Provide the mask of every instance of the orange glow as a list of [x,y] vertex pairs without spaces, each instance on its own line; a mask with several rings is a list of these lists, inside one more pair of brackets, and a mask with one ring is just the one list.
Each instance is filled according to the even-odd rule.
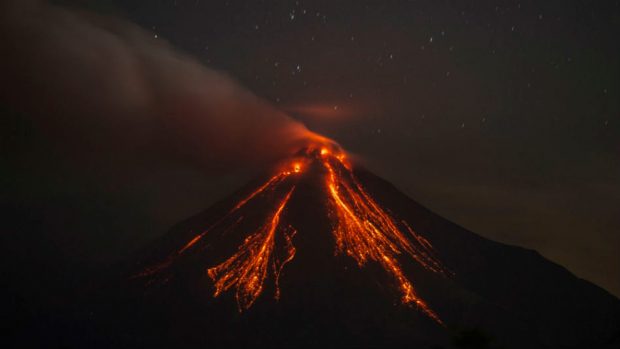
[[[236,287],[236,298],[240,312],[249,308],[255,301],[263,290],[265,280],[268,274],[269,265],[275,248],[275,234],[279,224],[281,215],[294,190],[294,186],[279,204],[275,212],[259,230],[248,236],[235,254],[221,264],[208,269],[208,274],[215,283],[215,297],[232,287]],[[278,282],[280,273],[284,265],[293,259],[296,251],[292,244],[292,238],[296,232],[292,229],[283,231],[287,242],[285,247],[286,257],[282,262],[273,259],[276,284],[276,299],[280,296]]]
[[194,244],[204,236],[204,234],[200,234],[196,236],[185,245],[178,253],[180,254],[182,253],[193,246]]
[[214,298],[234,288],[239,312],[245,311],[253,305],[263,291],[268,279],[273,278],[275,290],[274,299],[279,299],[281,295],[279,284],[282,271],[285,265],[294,259],[296,250],[292,242],[297,230],[283,222],[283,214],[301,177],[293,175],[303,172],[313,161],[324,169],[319,172],[323,183],[335,240],[335,252],[353,258],[361,269],[369,262],[378,264],[392,279],[403,304],[414,306],[437,323],[443,325],[442,320],[418,294],[412,282],[402,269],[401,260],[410,258],[427,270],[445,276],[451,275],[438,259],[431,243],[412,229],[405,220],[398,221],[376,201],[357,179],[347,155],[337,144],[317,135],[317,142],[303,150],[298,157],[289,160],[268,180],[243,198],[223,217],[204,231],[190,239],[184,246],[161,262],[137,275],[142,277],[156,274],[169,266],[181,255],[193,249],[208,232],[232,216],[236,217],[238,223],[243,217],[237,212],[254,199],[268,192],[281,196],[264,222],[249,233],[235,253],[222,262],[207,269],[207,273],[214,283]]
[[[269,188],[273,186],[283,179],[289,173],[283,172],[272,177],[265,183],[242,200],[224,217],[225,218],[229,216],[233,213],[238,210],[246,204],[255,197],[259,195]],[[180,255],[193,246],[202,238],[215,226],[223,220],[219,220],[211,227],[200,234],[196,236],[192,239],[182,248],[177,252],[177,255]]]
[[241,200],[224,216],[217,221],[207,229],[195,236],[180,249],[174,252],[170,255],[162,262],[149,267],[137,274],[132,276],[132,278],[146,277],[147,276],[153,275],[168,267],[175,259],[190,249],[208,233],[209,231],[217,226],[227,218],[247,204],[250,201],[264,192],[269,188],[273,189],[280,181],[290,174],[290,172],[284,171],[273,176],[266,182]]
[[270,178],[267,182],[251,193],[245,198],[238,203],[232,210],[231,212],[235,211],[242,207],[243,206],[249,201],[266,190],[267,188],[281,180],[288,174],[286,173],[280,173]]
[[[337,219],[334,223],[334,231],[337,253],[345,253],[356,260],[361,268],[370,260],[377,262],[394,278],[401,292],[402,303],[415,305],[428,316],[440,324],[444,324],[438,316],[417,294],[412,284],[404,274],[397,259],[403,252],[408,254],[426,269],[443,274],[443,267],[421,250],[424,246],[419,247],[406,238],[396,224],[393,218],[367,193],[348,168],[342,162],[339,158],[334,159],[324,158],[322,162],[328,173],[326,184],[331,198],[332,208]],[[337,171],[338,166],[343,169]]]

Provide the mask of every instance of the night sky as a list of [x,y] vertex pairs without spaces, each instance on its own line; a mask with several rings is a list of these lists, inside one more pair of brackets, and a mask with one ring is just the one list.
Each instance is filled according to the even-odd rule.
[[[209,67],[225,73],[246,88],[315,131],[332,138],[361,159],[366,166],[433,211],[481,235],[494,240],[533,249],[584,278],[620,296],[620,43],[620,1],[485,1],[302,1],[104,0],[98,1],[62,1],[63,6],[74,6],[125,19],[146,29],[154,40],[163,40]],[[87,162],[88,171],[33,165],[29,161],[46,157],[44,149],[55,143],[54,136],[22,135],[21,116],[11,99],[3,105],[3,113],[10,116],[7,146],[3,152],[10,154],[3,182],[9,184],[11,204],[21,217],[33,207],[55,218],[43,218],[47,238],[67,260],[110,261],[122,257],[165,232],[171,225],[208,207],[261,171],[257,167],[204,173],[198,168],[184,165],[183,161],[159,163],[125,176],[123,166],[133,166],[131,159],[124,161],[112,176],[106,172],[114,162],[114,151],[104,160]],[[68,172],[80,180],[65,181]],[[85,164],[80,156],[68,161]],[[96,86],[88,91],[99,94]]]

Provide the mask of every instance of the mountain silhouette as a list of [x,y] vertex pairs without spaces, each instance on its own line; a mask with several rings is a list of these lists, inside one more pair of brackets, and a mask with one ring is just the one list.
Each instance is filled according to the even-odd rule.
[[205,347],[216,345],[299,347],[335,346],[340,347],[405,346],[419,348],[617,348],[620,344],[620,301],[601,288],[577,277],[534,251],[487,240],[431,212],[382,179],[347,159],[336,149],[306,149],[269,174],[255,180],[203,212],[173,227],[170,232],[118,269],[106,284],[82,299],[65,320],[72,331],[62,342],[69,346],[112,347]]

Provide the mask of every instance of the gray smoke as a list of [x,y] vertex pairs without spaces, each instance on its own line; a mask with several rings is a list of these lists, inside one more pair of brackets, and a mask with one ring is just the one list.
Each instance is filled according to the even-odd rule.
[[[34,240],[9,245],[26,247],[47,239],[54,242],[41,245],[39,250],[64,258],[95,259],[115,259],[157,236],[174,224],[205,208],[237,188],[256,172],[301,147],[312,134],[302,125],[246,90],[225,74],[208,68],[137,26],[121,19],[32,0],[0,0],[0,194],[0,206],[12,212],[1,227],[6,236]],[[30,256],[29,250],[16,255]]]
[[194,59],[175,50],[163,40],[124,20],[66,8],[39,1],[5,1],[0,8],[0,44],[3,48],[0,63],[2,78],[0,99],[5,106],[25,117],[34,129],[52,142],[58,150],[71,156],[90,158],[98,156],[118,157],[118,160],[155,157],[186,161],[205,170],[217,170],[268,162],[295,151],[309,134],[305,127],[246,90],[225,74],[205,67]]

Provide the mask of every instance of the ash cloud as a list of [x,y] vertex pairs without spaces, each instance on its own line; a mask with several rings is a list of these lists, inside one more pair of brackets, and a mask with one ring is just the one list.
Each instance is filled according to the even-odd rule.
[[205,171],[217,171],[270,162],[296,150],[311,133],[302,125],[246,90],[225,74],[205,67],[194,59],[175,50],[163,40],[127,21],[38,1],[9,1],[1,5],[0,42],[4,52],[0,61],[0,70],[3,76],[0,98],[5,107],[17,113],[57,151],[75,159],[91,161],[98,157],[114,157],[119,163],[155,158],[188,163]]
[[[251,93],[225,74],[206,67],[138,26],[118,18],[32,0],[0,1],[0,201],[0,208],[7,216],[1,227],[0,245],[12,247],[0,254],[15,257],[5,268],[19,270],[19,275],[39,272],[51,260],[116,260],[163,233],[172,225],[198,212],[237,188],[259,171],[304,145],[313,134],[302,125]],[[32,255],[49,256],[30,261]]]

